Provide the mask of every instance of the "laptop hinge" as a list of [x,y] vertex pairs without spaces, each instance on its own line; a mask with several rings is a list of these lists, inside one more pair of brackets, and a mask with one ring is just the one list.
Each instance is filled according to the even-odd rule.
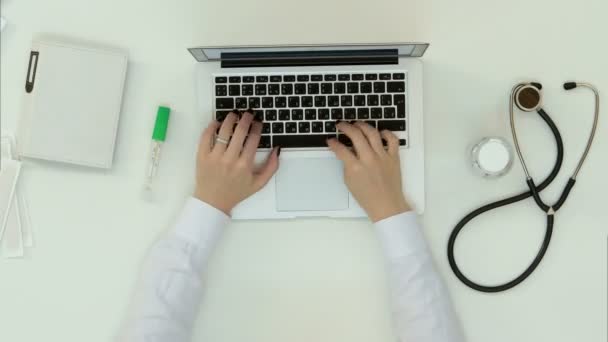
[[372,49],[370,50],[347,50],[313,51],[289,51],[267,52],[248,52],[226,53],[221,53],[221,64],[222,68],[273,67],[317,66],[356,65],[375,65],[398,64],[398,49]]

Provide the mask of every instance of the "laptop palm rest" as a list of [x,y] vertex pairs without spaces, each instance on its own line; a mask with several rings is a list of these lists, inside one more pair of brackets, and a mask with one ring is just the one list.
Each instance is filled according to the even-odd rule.
[[277,211],[332,211],[349,209],[349,193],[344,183],[342,162],[334,158],[282,158],[280,166],[275,178]]

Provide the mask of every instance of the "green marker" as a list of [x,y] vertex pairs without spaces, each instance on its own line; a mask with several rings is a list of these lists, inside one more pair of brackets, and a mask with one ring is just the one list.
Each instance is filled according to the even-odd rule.
[[167,131],[171,108],[161,106],[158,109],[154,128],[152,138],[151,155],[146,177],[145,190],[152,190],[153,181],[156,175],[158,167],[160,162],[161,148],[165,140]]

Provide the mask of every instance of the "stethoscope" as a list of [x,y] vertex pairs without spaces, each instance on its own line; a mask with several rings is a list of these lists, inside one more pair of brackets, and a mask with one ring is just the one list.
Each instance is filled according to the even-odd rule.
[[[450,265],[455,275],[467,286],[477,291],[491,293],[504,291],[513,288],[528,278],[541,262],[548,248],[551,239],[556,212],[563,206],[576,182],[577,177],[587,157],[593,142],[598,123],[600,99],[598,90],[592,84],[569,82],[564,84],[564,90],[571,90],[580,87],[590,89],[595,94],[595,106],[593,126],[589,135],[586,147],[572,175],[568,181],[558,200],[552,205],[547,205],[541,197],[540,192],[550,185],[560,171],[563,160],[563,143],[560,132],[550,117],[542,107],[542,84],[533,82],[531,83],[520,83],[513,87],[510,97],[509,110],[511,132],[517,154],[525,174],[527,184],[529,191],[501,200],[483,206],[466,215],[454,228],[449,238],[447,252]],[[525,271],[514,279],[501,285],[489,286],[476,283],[467,278],[459,269],[454,257],[454,246],[458,235],[466,224],[476,217],[488,211],[523,200],[532,196],[536,204],[546,215],[547,221],[545,235],[541,246],[535,258]],[[524,112],[537,112],[550,129],[555,139],[557,147],[557,155],[555,163],[549,176],[537,186],[529,172],[528,168],[521,150],[515,127],[514,113],[516,107]]]

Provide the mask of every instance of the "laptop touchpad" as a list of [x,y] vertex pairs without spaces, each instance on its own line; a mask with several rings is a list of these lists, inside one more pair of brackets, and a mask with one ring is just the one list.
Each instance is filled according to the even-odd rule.
[[349,207],[349,193],[344,183],[342,162],[334,158],[282,158],[276,177],[276,195],[278,211],[321,211],[344,210]]

